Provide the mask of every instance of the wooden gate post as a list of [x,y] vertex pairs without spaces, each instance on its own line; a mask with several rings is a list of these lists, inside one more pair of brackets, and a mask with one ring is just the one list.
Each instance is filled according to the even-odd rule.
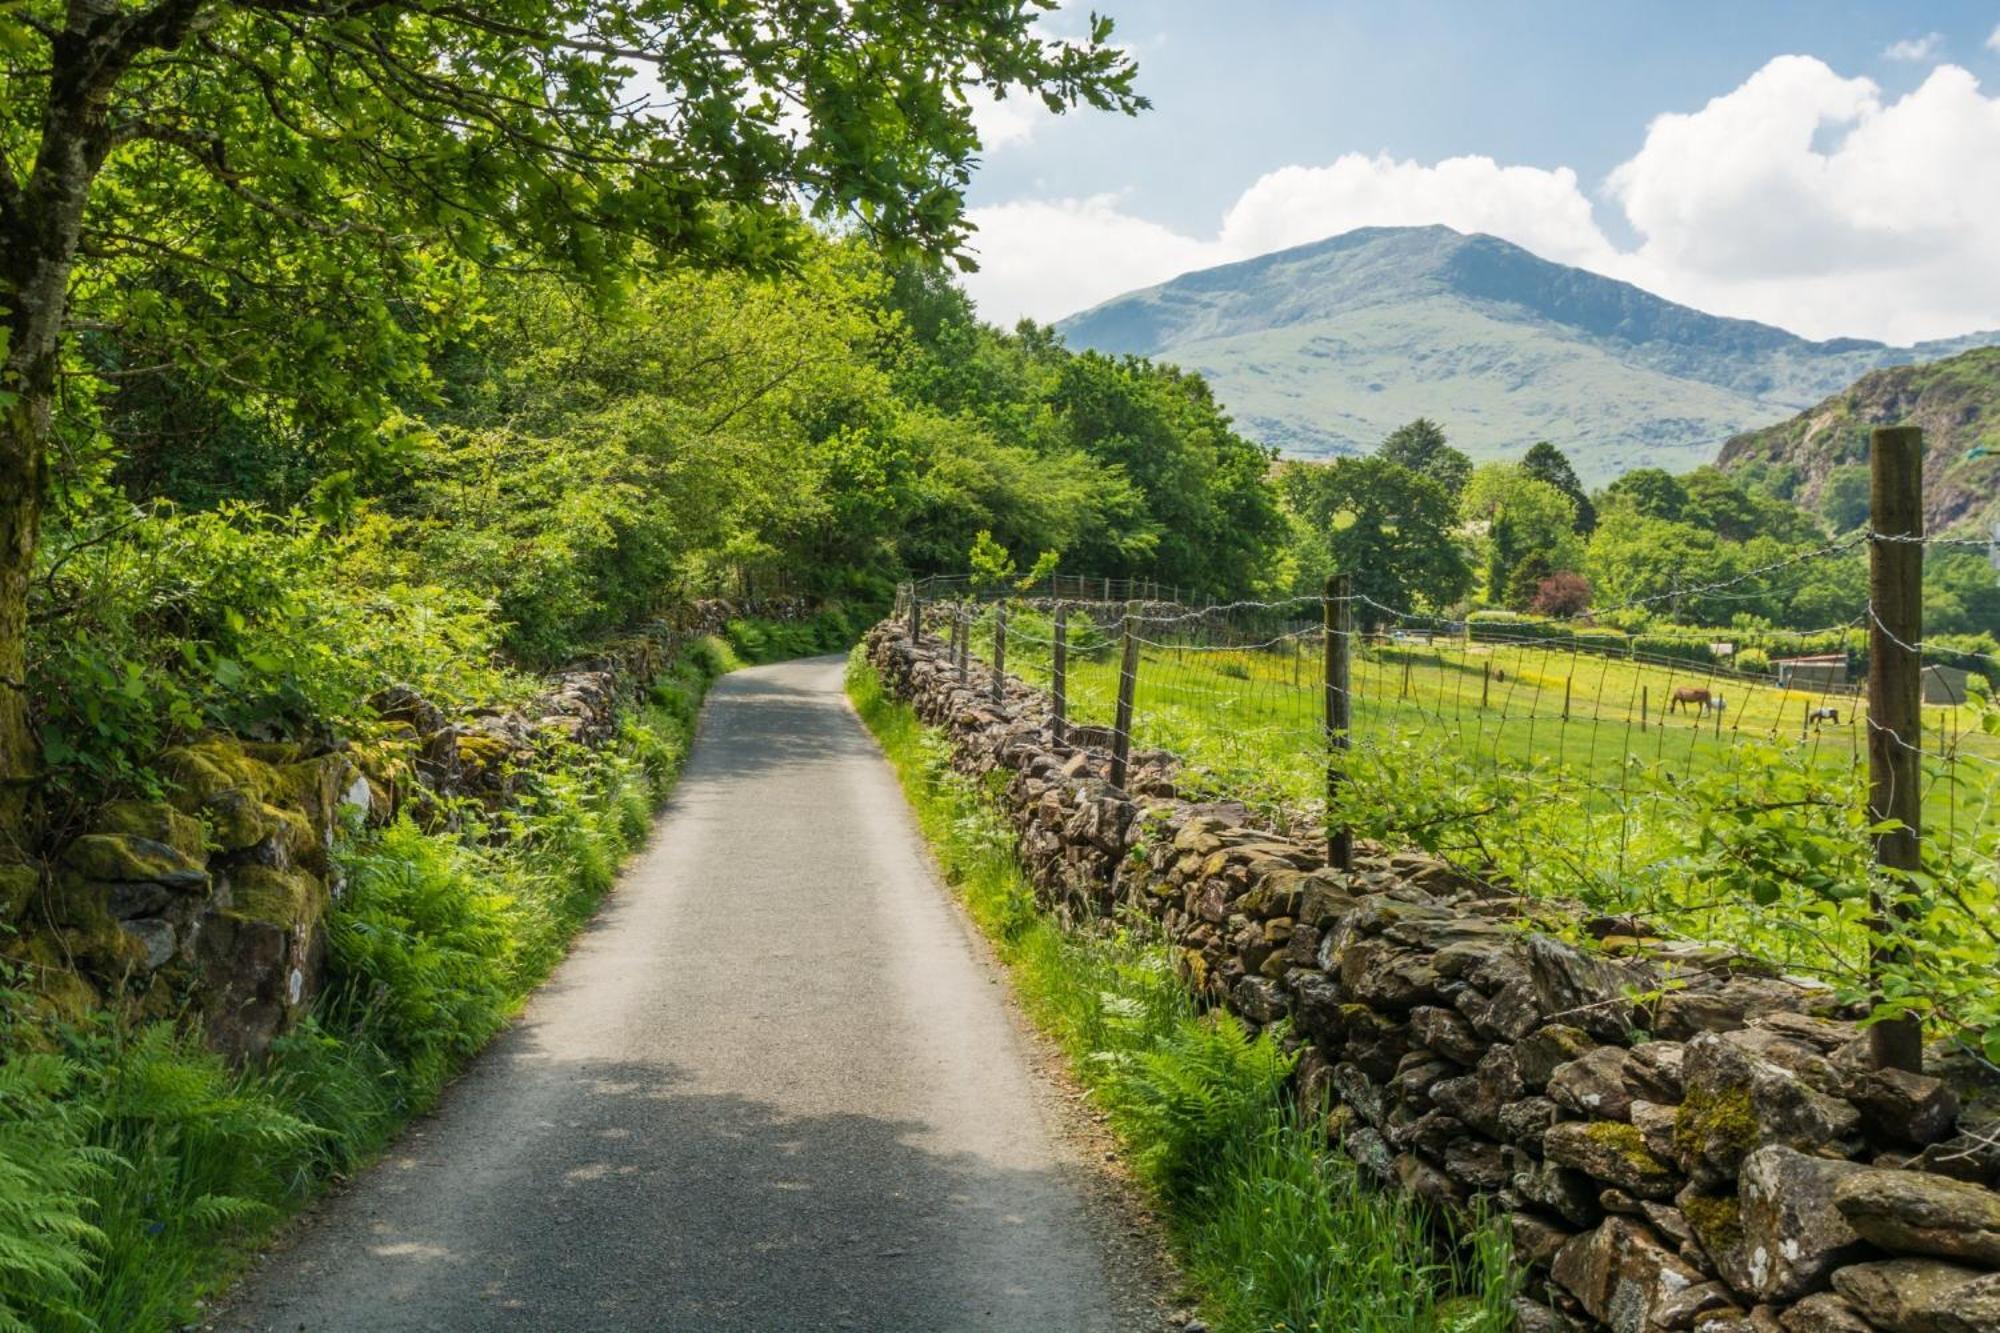
[[1067,603],[1058,600],[1054,613],[1052,657],[1052,738],[1054,745],[1060,747],[1065,743],[1066,725],[1067,641]]
[[1131,735],[1139,661],[1139,645],[1137,629],[1138,607],[1136,601],[1127,604],[1123,624],[1123,639],[1118,698],[1116,706],[1110,779],[1112,786],[1123,789],[1127,780],[1131,747]]
[[[1907,954],[1887,941],[1892,919],[1908,920],[1909,908],[1903,902],[1888,903],[1882,881],[1901,888],[1904,873],[1920,869],[1922,728],[1921,719],[1923,526],[1922,511],[1922,430],[1914,427],[1877,427],[1871,433],[1870,612],[1868,694],[1871,822],[1898,825],[1874,836],[1874,860],[1883,873],[1871,893],[1871,979],[1878,981],[1883,965]],[[1875,1023],[1867,1030],[1875,1066],[1921,1072],[1923,1036],[1917,1019],[1895,1018]]]
[[1351,581],[1348,575],[1339,574],[1328,577],[1323,594],[1324,664],[1324,728],[1326,747],[1326,781],[1328,865],[1344,871],[1353,869],[1352,831],[1335,816],[1339,790],[1346,777],[1344,770],[1351,725]]
[[995,616],[991,695],[995,702],[1003,701],[1004,696],[1006,632],[1007,609],[1005,601],[995,604]]

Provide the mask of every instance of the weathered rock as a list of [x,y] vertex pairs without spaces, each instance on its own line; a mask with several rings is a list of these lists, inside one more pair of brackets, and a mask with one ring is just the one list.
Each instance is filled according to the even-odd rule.
[[1663,1245],[1644,1224],[1614,1216],[1592,1231],[1576,1237],[1562,1247],[1552,1265],[1552,1279],[1573,1295],[1588,1314],[1618,1333],[1646,1333],[1662,1326],[1656,1318],[1661,1308],[1704,1280],[1701,1275]]
[[1624,1072],[1628,1090],[1634,1098],[1669,1105],[1679,1104],[1684,1094],[1683,1066],[1686,1049],[1680,1042],[1650,1041],[1631,1048]]
[[1556,1068],[1550,1075],[1547,1086],[1548,1095],[1559,1105],[1577,1115],[1612,1120],[1629,1120],[1632,1100],[1625,1075],[1631,1056],[1623,1047],[1601,1046]]
[[1392,1170],[1394,1179],[1399,1189],[1441,1211],[1450,1212],[1462,1206],[1467,1198],[1466,1190],[1442,1171],[1414,1153],[1404,1153],[1395,1158]]
[[1286,1014],[1289,1009],[1289,999],[1277,982],[1262,976],[1246,976],[1237,982],[1231,993],[1232,1007],[1248,1021],[1260,1025],[1272,1022]]
[[1894,1253],[1937,1257],[2000,1268],[2000,1195],[1989,1189],[1937,1175],[1899,1170],[1856,1169],[1841,1179],[1832,1199],[1839,1212],[1860,1236]]
[[[1439,977],[1429,957],[1421,951],[1394,945],[1377,938],[1362,938],[1348,945],[1338,956],[1340,982],[1349,995],[1365,1005],[1404,1009],[1440,1000]],[[1326,965],[1326,950],[1323,944],[1321,962]]]
[[1652,1326],[1662,1330],[1681,1330],[1692,1329],[1700,1317],[1727,1312],[1741,1314],[1730,1289],[1721,1282],[1709,1281],[1695,1283],[1669,1295],[1652,1311]]
[[1940,1079],[1901,1070],[1868,1068],[1846,1071],[1840,1086],[1840,1094],[1860,1110],[1867,1131],[1878,1137],[1920,1147],[1932,1144],[1950,1134],[1959,1112],[1958,1095]]
[[151,918],[120,921],[120,929],[133,938],[144,951],[142,966],[146,971],[156,970],[172,958],[177,942],[175,930],[171,923],[161,919]]
[[1547,1130],[1556,1123],[1559,1117],[1559,1108],[1549,1098],[1536,1096],[1523,1098],[1501,1106],[1498,1112],[1498,1127],[1503,1137],[1518,1143],[1539,1144]]
[[1595,1179],[1622,1187],[1640,1198],[1660,1199],[1670,1197],[1680,1185],[1674,1169],[1651,1153],[1640,1131],[1630,1124],[1608,1121],[1581,1121],[1556,1124],[1544,1135],[1543,1152],[1549,1161],[1582,1171]]
[[1573,1025],[1605,1040],[1623,1040],[1635,1026],[1635,996],[1658,988],[1658,971],[1643,963],[1621,962],[1584,952],[1545,935],[1531,936],[1527,946],[1527,961],[1541,1009],[1552,1021]]
[[1676,1108],[1642,1100],[1631,1102],[1628,1112],[1628,1119],[1640,1132],[1649,1150],[1663,1161],[1673,1161],[1675,1157],[1673,1135],[1678,1113]]
[[1481,1039],[1467,1020],[1455,1011],[1435,1006],[1420,1006],[1412,1010],[1410,1018],[1411,1035],[1418,1045],[1465,1067],[1475,1066],[1491,1045],[1489,1041]]
[[1807,1297],[1792,1307],[1779,1320],[1785,1333],[1875,1333],[1874,1327],[1865,1320],[1841,1297],[1831,1292],[1820,1292]]
[[1833,1275],[1833,1287],[1860,1316],[1885,1333],[1991,1333],[2000,1327],[2000,1274],[1986,1273],[1937,1260],[1897,1259],[1853,1265],[1839,1270]]
[[1761,1145],[1776,1143],[1808,1151],[1851,1147],[1860,1117],[1852,1106],[1811,1089],[1795,1074],[1751,1053],[1715,1034],[1705,1032],[1688,1043],[1683,1064],[1686,1093],[1677,1115],[1675,1134],[1676,1157],[1682,1169],[1697,1179],[1712,1182],[1732,1178],[1745,1155]]
[[163,801],[122,800],[108,803],[92,817],[90,832],[141,838],[166,845],[189,861],[200,863],[206,857],[202,824]]
[[1538,1214],[1516,1211],[1508,1215],[1506,1220],[1513,1254],[1520,1264],[1531,1267],[1547,1267],[1561,1248],[1575,1233]]
[[1579,1028],[1561,1024],[1551,1024],[1538,1029],[1516,1043],[1514,1052],[1521,1079],[1526,1088],[1538,1091],[1544,1089],[1556,1068],[1582,1057],[1596,1047],[1597,1043]]
[[75,839],[63,852],[63,864],[80,876],[90,881],[152,883],[181,891],[206,892],[211,879],[203,865],[166,843],[138,835],[94,832]]
[[1517,1161],[1517,1170],[1511,1182],[1514,1190],[1524,1200],[1551,1210],[1573,1225],[1584,1228],[1593,1225],[1603,1216],[1598,1199],[1600,1189],[1587,1174],[1573,1169],[1530,1159],[1524,1163]]
[[1867,1169],[1846,1161],[1807,1156],[1783,1145],[1769,1145],[1750,1153],[1741,1166],[1738,1193],[1741,1239],[1735,1246],[1708,1246],[1725,1279],[1739,1291],[1763,1301],[1789,1301],[1824,1287],[1834,1270],[1863,1256],[1865,1246],[1834,1204],[1835,1189],[1843,1178]]
[[1347,1135],[1342,1141],[1343,1149],[1362,1171],[1375,1179],[1379,1185],[1394,1180],[1394,1154],[1381,1134],[1373,1128],[1362,1128]]

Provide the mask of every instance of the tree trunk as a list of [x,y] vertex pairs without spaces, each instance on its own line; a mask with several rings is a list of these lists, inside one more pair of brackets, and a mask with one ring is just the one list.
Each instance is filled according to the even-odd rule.
[[35,386],[31,367],[25,377],[8,376],[15,399],[0,412],[0,864],[28,859],[34,851],[32,830],[38,805],[36,788],[40,750],[29,724],[26,670],[27,589],[33,572],[46,478],[46,449],[52,397],[46,384]]

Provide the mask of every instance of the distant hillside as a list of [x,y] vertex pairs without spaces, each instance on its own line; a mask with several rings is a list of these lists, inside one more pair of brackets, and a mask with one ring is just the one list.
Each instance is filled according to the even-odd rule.
[[[1984,348],[1930,363],[1877,370],[1790,420],[1729,439],[1718,461],[1724,469],[1740,470],[1758,464],[1788,471],[1798,501],[1825,514],[1836,502],[1841,472],[1849,473],[1848,488],[1858,487],[1867,465],[1869,428],[1877,425],[1908,424],[1924,427],[1926,524],[1934,532],[1964,526],[1985,535],[1991,522],[2000,521],[2000,348]],[[1983,444],[1987,457],[1971,459],[1970,452]]]
[[1397,425],[1421,415],[1435,419],[1475,458],[1516,454],[1541,438],[1565,448],[1588,483],[1599,483],[1640,465],[1683,470],[1712,460],[1720,440],[1803,408],[1875,367],[1928,359],[2000,341],[1996,333],[1901,349],[1859,340],[1812,342],[1768,325],[1712,316],[1583,270],[1546,261],[1495,237],[1424,227],[1360,229],[1314,244],[1191,274],[1113,300],[1058,324],[1070,346],[1163,358],[1205,373],[1245,431],[1296,456],[1365,452]]

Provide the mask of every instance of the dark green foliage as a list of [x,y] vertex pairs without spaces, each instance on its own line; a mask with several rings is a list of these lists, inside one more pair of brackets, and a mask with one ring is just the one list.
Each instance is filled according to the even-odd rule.
[[1463,492],[1473,470],[1472,460],[1461,451],[1451,446],[1443,429],[1436,423],[1426,418],[1419,418],[1398,428],[1386,437],[1376,450],[1374,456],[1384,462],[1403,467],[1439,482],[1455,501]]
[[1522,466],[1529,475],[1554,487],[1573,501],[1576,507],[1574,531],[1587,536],[1596,525],[1596,511],[1574,470],[1568,457],[1556,446],[1546,441],[1532,445],[1523,458]]
[[1689,502],[1688,492],[1681,482],[1661,468],[1646,467],[1628,471],[1604,489],[1603,496],[1608,503],[1623,503],[1641,517],[1678,521],[1685,515]]
[[[1300,581],[1310,588],[1330,572],[1351,576],[1355,592],[1395,610],[1445,607],[1465,595],[1471,584],[1471,569],[1453,534],[1457,518],[1456,502],[1440,482],[1375,456],[1319,464],[1293,463],[1282,473],[1281,488],[1301,531],[1297,546]],[[1379,617],[1380,611],[1365,607],[1358,617],[1365,623]]]

